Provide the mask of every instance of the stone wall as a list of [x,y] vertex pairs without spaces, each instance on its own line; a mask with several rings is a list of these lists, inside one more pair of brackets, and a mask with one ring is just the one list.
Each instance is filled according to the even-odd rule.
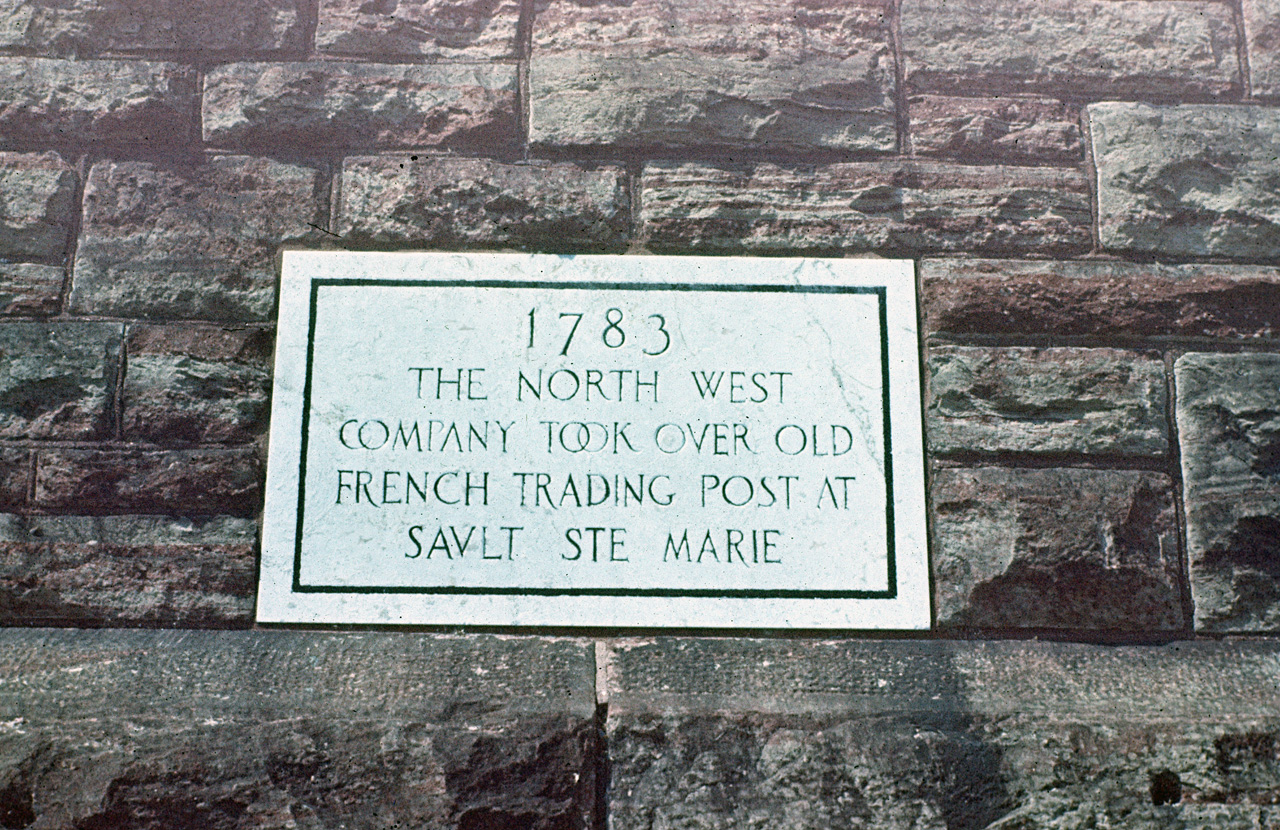
[[[1280,1],[1260,0],[0,0],[0,623],[0,827],[9,828],[719,828],[1280,828]],[[283,247],[902,257],[918,261],[935,628],[920,640],[767,632],[765,638],[591,632],[252,631],[279,250]]]

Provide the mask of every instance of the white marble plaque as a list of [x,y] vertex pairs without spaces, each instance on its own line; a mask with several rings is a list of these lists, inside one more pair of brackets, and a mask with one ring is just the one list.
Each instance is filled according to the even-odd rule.
[[619,627],[911,629],[930,625],[915,295],[911,262],[877,260],[472,254],[286,252],[283,265],[258,608],[259,622]]

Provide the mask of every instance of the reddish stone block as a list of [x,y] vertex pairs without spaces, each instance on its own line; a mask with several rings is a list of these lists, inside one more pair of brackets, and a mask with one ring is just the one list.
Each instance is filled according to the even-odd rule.
[[1082,160],[1083,148],[1078,109],[1053,99],[1010,96],[1001,97],[967,98],[933,95],[916,95],[909,100],[910,135],[913,149],[917,154],[958,158],[990,159],[1003,162],[1059,162],[1078,163]]
[[256,455],[250,450],[193,450],[175,451],[49,449],[38,452],[34,503],[43,509],[109,513],[140,512],[221,513],[244,516],[260,509],[263,469]]

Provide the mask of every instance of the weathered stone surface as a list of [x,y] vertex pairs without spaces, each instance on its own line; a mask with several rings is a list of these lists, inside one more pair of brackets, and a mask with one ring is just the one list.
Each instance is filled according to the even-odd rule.
[[1040,628],[1151,633],[1183,629],[1178,531],[1170,478],[1151,472],[1012,468],[937,469],[931,486],[935,533],[934,558],[935,610],[939,626],[974,628]]
[[110,425],[123,330],[118,323],[70,322],[6,322],[0,329],[0,438],[28,438],[87,439],[104,437]]
[[963,158],[992,159],[1004,162],[1078,162],[1082,160],[1082,142],[1078,110],[1057,100],[1029,97],[1001,97],[967,98],[932,95],[916,95],[909,99],[910,133],[913,150],[919,154]]
[[1256,96],[1274,97],[1280,95],[1280,3],[1275,0],[1243,0],[1243,20],[1252,93]]
[[641,186],[641,230],[651,249],[665,251],[825,251],[868,250],[906,253],[929,251],[1072,253],[1089,249],[1091,216],[1086,182],[1076,170],[965,166],[928,162],[837,163],[813,168],[786,168],[764,162],[745,171],[694,163],[657,162],[644,165]]
[[199,318],[223,321],[269,319],[274,301],[274,256],[280,246],[319,237],[323,211],[318,192],[320,177],[316,169],[263,158],[227,155],[195,167],[126,161],[94,164],[86,185],[84,218],[69,304],[72,312],[148,318],[160,317]]
[[619,250],[625,247],[629,221],[629,204],[623,168],[604,166],[589,170],[572,163],[538,164],[509,164],[489,160],[389,155],[348,158],[344,163],[339,229],[341,236],[358,243],[466,247],[506,246],[541,251]]
[[879,3],[815,0],[811,2],[630,0],[604,5],[587,0],[543,0],[535,18],[530,73],[530,138],[543,145],[682,146],[718,145],[806,150],[816,148],[891,152],[896,147],[893,62],[889,46],[888,7]]
[[63,257],[75,209],[75,174],[58,154],[50,152],[40,154],[0,152],[0,259],[19,259],[26,258],[51,260]]
[[152,145],[169,145],[190,139],[198,105],[195,70],[172,63],[131,60],[61,60],[40,58],[0,57],[0,140],[42,142],[76,140]]
[[378,57],[420,57],[446,59],[498,60],[515,58],[517,53],[517,31],[520,9],[519,0],[399,0],[393,3],[376,4],[358,0],[321,0],[316,37],[317,50],[325,53],[367,55]]
[[900,15],[905,84],[911,92],[934,91],[965,95],[975,91],[1068,93],[1091,97],[1130,97],[1151,96],[1206,97],[1239,94],[1242,84],[1236,49],[1236,31],[1230,5],[1192,0],[1015,0],[994,4],[984,0],[903,0]]
[[264,433],[268,424],[272,333],[259,329],[230,329],[203,325],[165,326],[142,325],[130,327],[126,344],[128,360],[124,386],[123,436],[158,442],[244,442]]
[[65,274],[64,269],[60,266],[43,265],[27,263],[0,263],[0,315],[39,316],[56,314],[59,309],[61,292]]
[[1030,642],[819,642],[667,638],[614,645],[607,666],[611,828],[872,827],[889,830],[963,828],[1111,827],[1255,830],[1273,825],[1280,770],[1276,754],[1280,712],[1275,692],[1280,654],[1275,643],[1177,643],[1163,647],[1108,647]]
[[1100,348],[1003,348],[943,346],[932,349],[928,358],[929,390],[926,423],[929,449],[935,453],[979,453],[1008,452],[1107,454],[1159,456],[1168,452],[1167,418],[1168,400],[1163,362],[1159,354]]
[[8,515],[0,527],[0,625],[119,625],[246,626],[252,623],[256,569],[254,550],[256,526],[251,520],[225,517],[197,520],[152,516],[44,516],[28,517]]
[[261,507],[262,464],[250,450],[195,450],[173,451],[49,449],[38,452],[34,503],[41,508],[90,512],[163,512],[250,515]]
[[1105,248],[1154,253],[1164,256],[1189,255],[1266,259],[1280,255],[1280,133],[1280,109],[1232,105],[1156,107],[1141,104],[1109,103],[1090,105],[1087,109],[1098,182],[1099,239]]
[[307,62],[303,63],[234,63],[212,69],[205,78],[202,112],[204,140],[220,146],[266,144],[351,146],[449,146],[487,153],[517,143],[515,66],[478,64],[404,65]]
[[0,447],[0,507],[12,508],[26,503],[31,483],[31,471],[32,456],[29,450],[7,447]]
[[1167,265],[1156,263],[930,259],[921,262],[922,301],[928,333],[1050,335],[1091,335],[1133,337],[1198,336],[1239,339],[1280,337],[1280,268],[1242,265],[1204,264]]
[[56,0],[0,0],[0,48],[21,48],[42,54],[83,56],[136,51],[228,52],[270,53],[302,49],[305,32],[298,0],[77,0],[63,3]]
[[1191,587],[1198,631],[1280,631],[1280,354],[1186,354],[1176,362],[1177,417],[1181,446]]
[[394,827],[486,828],[519,827],[540,830],[588,827],[595,785],[591,650],[584,642],[532,638],[446,637],[407,633],[59,631],[9,629],[0,634],[0,713],[12,726],[0,746],[0,780],[9,803],[20,805],[22,821],[44,828],[200,826],[226,828],[348,827],[357,830]]

